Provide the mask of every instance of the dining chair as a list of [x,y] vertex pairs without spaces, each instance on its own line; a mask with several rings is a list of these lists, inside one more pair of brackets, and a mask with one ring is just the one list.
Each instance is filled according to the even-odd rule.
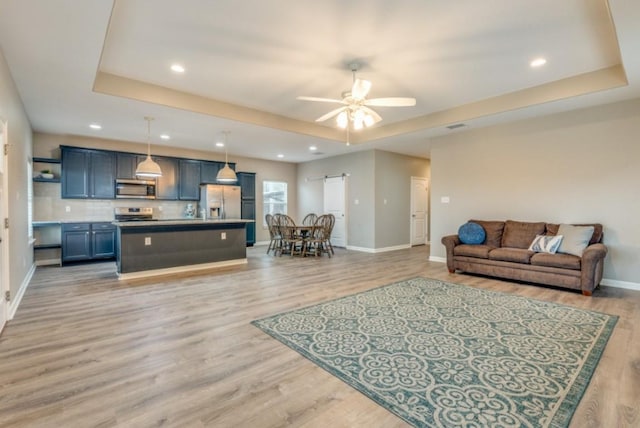
[[308,213],[304,218],[302,222],[303,225],[308,226],[313,226],[318,216],[314,213]]
[[279,232],[276,225],[277,218],[269,213],[265,215],[265,222],[266,222],[270,237],[270,242],[267,251],[267,255],[273,250],[275,254],[277,248],[280,244],[280,238]]
[[278,252],[280,257],[285,252],[286,252],[293,256],[297,254],[302,255],[305,247],[305,242],[303,238],[297,234],[296,224],[290,216],[283,214],[279,216],[278,228],[281,239],[280,238],[281,244]]
[[325,219],[327,229],[326,234],[326,240],[325,245],[327,245],[329,250],[330,250],[331,254],[335,254],[334,251],[333,247],[331,243],[331,236],[335,223],[335,216],[332,214],[327,214],[328,219],[326,221]]
[[332,253],[327,245],[327,233],[329,232],[331,220],[327,215],[320,215],[316,220],[311,230],[309,237],[306,241],[306,244],[302,255],[312,254],[317,257],[325,253],[331,258]]

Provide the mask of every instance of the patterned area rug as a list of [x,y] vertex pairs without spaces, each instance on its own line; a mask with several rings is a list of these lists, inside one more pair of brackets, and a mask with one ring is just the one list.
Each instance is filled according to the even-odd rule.
[[562,427],[567,426],[588,384],[617,321],[616,316],[423,278],[415,278],[332,301],[254,321],[253,324],[415,426],[444,427]]

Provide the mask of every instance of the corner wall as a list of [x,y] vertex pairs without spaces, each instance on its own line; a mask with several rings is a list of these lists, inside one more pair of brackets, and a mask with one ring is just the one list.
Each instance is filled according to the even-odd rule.
[[339,175],[343,173],[349,174],[347,180],[346,207],[348,219],[347,230],[347,246],[371,252],[410,245],[410,198],[411,176],[429,178],[429,160],[378,150],[369,150],[298,164],[298,187],[299,205],[297,217],[301,219],[309,212],[322,213],[324,186],[321,177]]
[[[431,256],[436,259],[445,257],[445,251],[440,241],[443,236],[456,233],[459,226],[471,218],[503,220],[540,221],[563,223],[600,222],[604,227],[604,242],[610,250],[605,263],[604,276],[608,281],[623,284],[640,284],[640,199],[637,194],[640,180],[640,99],[568,112],[435,138],[432,145],[431,231]],[[450,204],[440,203],[443,196],[450,197]]]
[[33,247],[28,238],[28,208],[27,204],[28,186],[27,166],[32,154],[32,130],[20,97],[18,93],[4,56],[0,50],[0,120],[7,122],[7,142],[9,146],[7,162],[8,166],[3,178],[8,183],[7,208],[10,227],[5,235],[8,239],[9,265],[9,284],[12,309],[15,310],[20,294],[26,286],[33,268]]

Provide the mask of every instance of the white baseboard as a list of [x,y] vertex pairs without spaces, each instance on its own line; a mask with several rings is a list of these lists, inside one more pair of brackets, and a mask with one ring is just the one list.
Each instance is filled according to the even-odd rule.
[[258,241],[254,243],[254,246],[268,246],[270,242],[271,241]]
[[35,272],[36,266],[35,264],[32,264],[23,281],[16,295],[11,298],[8,309],[8,315],[7,319],[12,320],[24,295],[29,284]]
[[603,278],[601,281],[601,285],[609,286],[611,287],[628,289],[633,290],[640,291],[640,283],[629,282]]
[[429,256],[429,261],[434,262],[442,263],[446,263],[446,258],[444,257],[433,256]]
[[372,248],[352,246],[347,246],[346,249],[349,250],[364,252],[369,253],[380,253],[399,250],[412,248],[410,244],[404,244],[402,245],[394,246],[390,247],[376,248]]

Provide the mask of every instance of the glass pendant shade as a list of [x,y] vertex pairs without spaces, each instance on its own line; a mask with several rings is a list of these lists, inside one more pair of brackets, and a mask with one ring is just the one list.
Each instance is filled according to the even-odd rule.
[[342,111],[337,117],[336,122],[337,120],[337,124],[340,128],[345,129],[348,125],[349,118],[347,113],[346,111]]
[[162,172],[160,166],[155,162],[153,160],[150,155],[150,125],[152,120],[155,120],[151,117],[145,117],[145,119],[148,123],[148,136],[147,134],[148,151],[146,159],[138,164],[136,170],[135,174],[137,177],[148,178],[156,178],[162,176]]

